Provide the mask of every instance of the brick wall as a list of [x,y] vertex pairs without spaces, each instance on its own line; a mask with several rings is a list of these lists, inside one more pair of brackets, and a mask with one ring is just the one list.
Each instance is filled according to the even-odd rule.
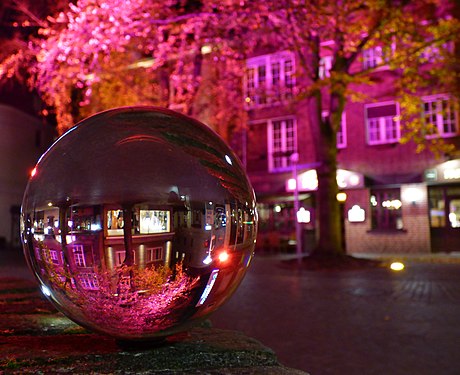
[[[385,253],[391,254],[398,253],[430,253],[430,238],[427,194],[427,190],[425,184],[407,184],[401,186],[401,192],[403,227],[403,231],[387,232],[379,232],[371,230],[371,223],[369,199],[369,189],[352,190],[347,192],[348,198],[345,207],[346,212],[355,204],[366,210],[366,220],[362,223],[351,223],[345,220],[345,227],[347,250],[348,253],[376,253],[380,254]],[[414,197],[418,199],[413,204],[412,200]]]

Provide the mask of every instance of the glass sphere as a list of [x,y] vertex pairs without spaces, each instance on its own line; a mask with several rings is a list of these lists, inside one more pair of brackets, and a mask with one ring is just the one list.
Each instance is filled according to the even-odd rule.
[[42,290],[60,311],[82,326],[123,339],[145,339],[168,336],[204,319],[230,297],[242,280],[252,257],[255,245],[257,218],[254,192],[238,158],[212,130],[195,120],[172,111],[153,107],[127,107],[106,111],[85,119],[57,140],[40,159],[31,175],[22,203],[22,238],[25,257],[40,284]]

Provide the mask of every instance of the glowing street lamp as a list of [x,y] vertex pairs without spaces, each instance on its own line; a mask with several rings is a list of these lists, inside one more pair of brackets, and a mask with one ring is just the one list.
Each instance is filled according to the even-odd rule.
[[[289,157],[293,167],[293,174],[292,178],[295,182],[294,195],[294,211],[297,215],[300,209],[299,196],[298,175],[297,166],[299,159],[299,153],[294,153]],[[302,229],[299,220],[295,220],[296,234],[296,254],[299,262],[300,262],[302,253]]]

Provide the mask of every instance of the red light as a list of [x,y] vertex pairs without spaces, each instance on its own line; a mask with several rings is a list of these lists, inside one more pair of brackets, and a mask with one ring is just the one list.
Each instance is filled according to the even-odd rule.
[[229,254],[225,251],[224,251],[219,254],[218,258],[220,262],[226,262],[229,258]]
[[37,172],[37,168],[35,168],[37,167],[33,168],[30,174],[31,177],[34,177],[35,176]]

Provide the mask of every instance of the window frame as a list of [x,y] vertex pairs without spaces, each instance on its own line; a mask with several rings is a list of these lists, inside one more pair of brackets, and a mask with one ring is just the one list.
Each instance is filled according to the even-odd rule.
[[84,250],[84,245],[80,244],[73,244],[72,247],[74,258],[75,265],[78,267],[86,267],[86,262]]
[[[291,165],[290,156],[298,151],[297,132],[297,120],[295,116],[284,116],[286,117],[273,118],[265,120],[267,124],[267,140],[268,162],[268,166],[269,172],[289,171],[292,169]],[[275,150],[274,144],[275,138],[274,127],[276,122],[280,122],[281,127],[280,132],[281,137],[280,142],[280,150]],[[288,121],[292,121],[292,140],[293,146],[289,150],[288,143],[288,138],[286,133],[286,129]],[[276,166],[276,158],[281,158],[281,166]],[[275,152],[283,152],[287,155],[278,156],[274,156]]]
[[[372,146],[376,145],[391,144],[398,143],[401,138],[400,110],[399,102],[395,101],[386,101],[384,102],[365,104],[364,109],[366,132],[367,144]],[[368,113],[368,109],[371,108],[387,106],[394,104],[396,112],[391,118],[395,125],[396,131],[396,138],[390,138],[387,136],[388,132],[388,127],[386,121],[391,116],[370,117],[369,119]],[[378,119],[378,127],[379,139],[375,140],[371,139],[371,134],[370,119]]]
[[319,63],[318,72],[318,76],[320,79],[324,79],[330,77],[330,72],[332,68],[333,62],[333,56],[329,55],[327,55],[320,58]]
[[154,247],[150,247],[146,248],[146,253],[145,251],[146,257],[146,264],[160,261],[164,259],[164,250],[163,246],[156,246]]
[[[458,109],[453,100],[451,96],[447,94],[436,94],[432,95],[424,96],[421,98],[422,102],[422,120],[424,125],[426,126],[426,121],[427,113],[424,106],[428,103],[435,103],[436,105],[435,113],[436,119],[436,123],[432,125],[434,125],[436,129],[436,132],[432,134],[427,133],[425,136],[427,139],[442,138],[447,138],[454,137],[459,135],[458,118]],[[444,113],[442,113],[443,108],[439,108],[443,104],[439,105],[444,101],[448,102],[449,108],[449,115],[453,113],[453,118],[450,119],[454,122],[448,126],[453,126],[453,131],[447,132],[444,131],[445,121],[446,117]]]
[[[296,83],[295,78],[296,65],[294,52],[286,51],[283,51],[275,53],[257,56],[246,60],[246,73],[244,77],[244,95],[247,108],[254,108],[268,106],[284,102],[292,98]],[[287,62],[291,61],[291,69],[287,71]],[[274,74],[275,64],[278,64],[277,75]],[[262,69],[264,71],[263,80],[260,76]],[[273,80],[277,76],[277,85]]]
[[362,51],[362,66],[363,70],[375,69],[376,68],[382,65],[383,65],[384,60],[383,55],[383,50],[382,46],[372,46],[374,47],[367,48]]
[[[391,188],[380,188],[376,187],[371,189],[370,194],[371,229],[373,231],[400,231],[404,229],[403,212],[401,194],[401,190],[399,187]],[[399,201],[399,208],[384,207],[383,202],[387,201],[390,202],[395,200]],[[374,200],[375,204],[372,204]]]
[[388,46],[387,44],[377,45],[364,49],[361,54],[362,62],[362,67],[363,71],[370,70],[380,71],[389,69],[389,60],[393,57],[396,50],[396,42],[393,37],[391,42]]
[[83,273],[78,275],[79,282],[83,289],[88,290],[97,290],[101,287],[99,287],[99,282],[95,273],[91,273],[87,272],[88,273]]

